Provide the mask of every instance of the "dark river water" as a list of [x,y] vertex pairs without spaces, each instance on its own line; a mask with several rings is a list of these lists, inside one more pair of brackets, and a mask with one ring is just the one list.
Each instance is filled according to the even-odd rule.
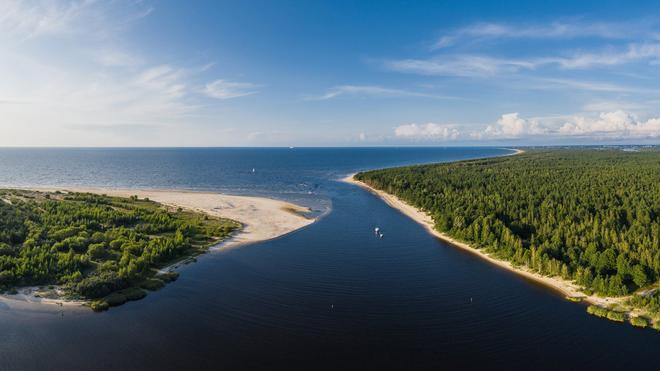
[[[113,370],[146,369],[360,369],[657,369],[660,359],[660,333],[587,316],[584,305],[568,302],[559,295],[431,237],[423,228],[366,191],[335,180],[357,170],[417,163],[448,161],[508,154],[509,150],[493,148],[394,148],[312,149],[0,149],[0,185],[82,185],[213,190],[232,193],[261,195],[296,201],[313,207],[322,218],[311,226],[277,239],[201,256],[196,263],[180,268],[180,279],[140,301],[132,302],[104,313],[39,307],[20,309],[0,303],[0,369]],[[386,235],[382,239],[374,238],[373,226],[380,226]]]

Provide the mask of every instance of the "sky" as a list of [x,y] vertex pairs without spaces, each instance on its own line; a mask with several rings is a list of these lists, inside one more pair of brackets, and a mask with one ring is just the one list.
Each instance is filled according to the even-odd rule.
[[228,1],[72,0],[20,1],[0,0],[0,146],[285,146],[474,145],[660,144],[660,1],[298,1]]

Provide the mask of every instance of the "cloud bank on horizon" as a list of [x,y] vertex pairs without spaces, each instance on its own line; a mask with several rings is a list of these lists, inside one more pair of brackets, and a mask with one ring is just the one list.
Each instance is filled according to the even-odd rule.
[[200,2],[191,7],[138,0],[98,1],[94,0],[28,1],[0,0],[0,145],[143,146],[471,144],[660,143],[660,17],[651,16],[660,5],[607,2],[577,7],[568,2],[538,6],[538,13],[520,9],[515,2],[468,2],[451,8],[438,4],[373,4],[274,2],[270,3]]

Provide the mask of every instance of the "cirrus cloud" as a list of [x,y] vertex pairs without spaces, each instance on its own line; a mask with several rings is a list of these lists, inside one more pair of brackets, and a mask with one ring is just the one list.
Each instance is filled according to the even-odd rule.
[[438,95],[422,92],[393,88],[385,87],[374,85],[339,85],[331,88],[324,94],[320,96],[307,98],[307,100],[327,100],[344,96],[384,97],[418,97],[427,98],[448,99],[452,99],[455,97]]
[[219,79],[205,85],[204,93],[209,97],[222,100],[229,99],[251,95],[257,93],[256,89],[258,85],[246,82],[235,82]]

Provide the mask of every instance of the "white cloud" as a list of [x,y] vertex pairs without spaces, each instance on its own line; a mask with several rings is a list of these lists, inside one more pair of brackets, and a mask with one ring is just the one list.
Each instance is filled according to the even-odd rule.
[[582,111],[593,112],[601,112],[609,110],[637,110],[641,110],[653,106],[657,105],[657,102],[639,102],[621,101],[601,100],[596,101],[592,101],[582,106]]
[[395,136],[399,138],[419,140],[456,140],[460,135],[460,131],[455,128],[454,125],[450,125],[431,123],[423,124],[419,125],[415,123],[401,125],[395,128]]
[[386,69],[399,72],[426,75],[472,77],[489,77],[504,73],[515,73],[521,71],[537,70],[546,67],[553,67],[560,70],[577,70],[595,67],[608,67],[643,61],[651,65],[660,63],[660,44],[631,44],[622,49],[609,49],[598,52],[579,52],[567,53],[563,56],[516,58],[500,58],[481,55],[445,55],[424,59],[385,60],[383,64]]
[[[134,46],[138,39],[130,38],[133,24],[149,15],[153,9],[144,1],[120,0],[109,2],[91,0],[71,1],[0,1],[0,117],[0,145],[91,144],[86,138],[97,138],[96,145],[122,145],[131,139],[137,127],[168,128],[163,134],[177,139],[183,130],[182,123],[193,123],[209,119],[212,106],[203,98],[208,95],[221,99],[246,95],[254,85],[217,80],[211,63],[201,66],[177,65],[152,58]],[[104,133],[112,133],[116,140],[111,143],[98,138]],[[155,136],[144,141],[150,144],[159,140]]]
[[615,92],[620,93],[643,92],[652,92],[652,90],[625,86],[609,83],[597,81],[586,81],[574,79],[546,78],[538,78],[536,84],[528,84],[528,87],[531,87],[535,89],[564,89],[568,88],[588,91],[601,92]]
[[652,22],[639,21],[633,22],[590,22],[582,20],[575,20],[571,21],[557,21],[545,23],[529,24],[483,23],[477,23],[457,29],[442,36],[432,45],[432,49],[446,48],[460,43],[498,39],[563,39],[586,38],[616,39],[657,38]]
[[46,1],[42,2],[33,2],[4,0],[0,2],[0,29],[5,36],[21,37],[21,39],[27,39],[46,34],[54,34],[70,32],[74,23],[87,9],[90,2],[71,2],[59,3]]
[[557,133],[561,135],[570,136],[586,136],[606,138],[655,138],[660,137],[660,118],[652,118],[645,121],[641,121],[631,114],[620,110],[617,111],[602,113],[596,118],[591,117],[577,116],[566,122],[558,129]]
[[472,132],[470,136],[475,139],[504,139],[527,138],[562,138],[567,137],[597,140],[608,139],[614,140],[633,139],[651,139],[660,137],[660,118],[651,118],[647,120],[640,120],[634,115],[624,111],[618,110],[594,115],[574,115],[567,117],[562,116],[546,118],[521,118],[518,113],[511,113],[502,115],[495,125],[488,125],[485,130]]
[[96,51],[93,55],[94,60],[98,62],[100,65],[110,67],[129,67],[136,66],[140,65],[144,63],[143,59],[140,57],[127,52],[115,49],[103,49],[105,50]]
[[438,124],[434,123],[420,124],[413,123],[400,125],[394,129],[395,137],[402,140],[415,141],[441,141],[464,140],[480,141],[525,140],[560,141],[572,138],[590,141],[613,140],[644,140],[660,138],[660,118],[653,118],[641,120],[634,115],[624,111],[618,110],[592,115],[581,115],[536,117],[528,118],[521,117],[519,113],[508,113],[501,116],[495,124],[489,125],[482,129],[475,129],[473,125]]
[[494,58],[483,56],[467,56],[453,56],[441,58],[392,60],[385,61],[384,66],[388,69],[399,72],[412,73],[424,75],[437,75],[469,77],[486,76],[490,76],[504,72],[513,72],[523,69],[534,69],[537,65],[532,61]]
[[657,63],[660,53],[660,44],[654,43],[645,43],[641,44],[633,43],[628,45],[623,49],[610,49],[594,53],[592,52],[579,52],[570,54],[566,57],[554,57],[537,59],[536,64],[554,64],[565,69],[582,69],[597,66],[612,66],[625,64],[637,61],[647,60],[650,63]]
[[518,113],[508,113],[502,115],[495,125],[488,125],[484,131],[472,136],[478,139],[482,137],[489,138],[518,138],[522,137],[547,134],[548,130],[540,126],[539,122],[536,120],[531,120],[520,118]]
[[330,89],[323,95],[316,97],[306,98],[309,100],[326,100],[336,98],[345,95],[383,97],[420,97],[446,99],[451,99],[454,97],[443,96],[420,92],[370,85],[340,85]]
[[242,97],[258,93],[255,89],[259,86],[248,82],[235,82],[223,80],[216,80],[207,84],[204,90],[204,93],[211,98],[220,99],[228,99]]
[[124,29],[134,22],[148,15],[154,10],[143,1],[122,0],[110,2],[92,0],[65,0],[61,1],[39,0],[14,1],[9,0],[0,0],[0,39],[22,42],[41,37],[68,36],[83,34],[88,37],[106,38]]

